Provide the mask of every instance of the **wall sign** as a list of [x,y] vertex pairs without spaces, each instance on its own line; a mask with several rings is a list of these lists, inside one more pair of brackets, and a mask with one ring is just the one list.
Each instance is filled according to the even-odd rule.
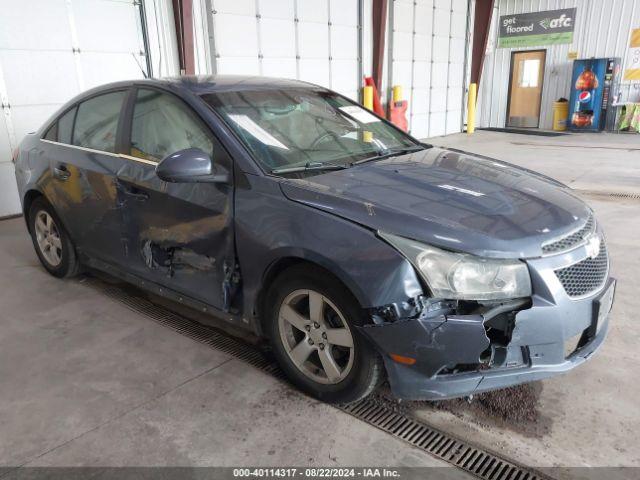
[[498,47],[500,48],[533,46],[572,43],[577,8],[564,9],[500,16]]
[[626,66],[623,79],[630,81],[640,81],[640,28],[632,29],[626,61]]

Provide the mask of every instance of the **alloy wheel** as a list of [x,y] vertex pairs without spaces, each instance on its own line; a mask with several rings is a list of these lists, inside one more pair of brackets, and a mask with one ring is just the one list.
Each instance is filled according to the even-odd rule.
[[326,297],[314,290],[296,290],[288,295],[281,304],[278,316],[279,330],[282,343],[290,359],[297,369],[310,379],[323,384],[337,384],[347,377],[353,365],[354,359],[354,339],[348,324],[339,309]]
[[35,230],[37,243],[41,254],[52,267],[57,267],[62,261],[62,242],[58,227],[49,213],[44,210],[40,210],[36,215],[35,222]]

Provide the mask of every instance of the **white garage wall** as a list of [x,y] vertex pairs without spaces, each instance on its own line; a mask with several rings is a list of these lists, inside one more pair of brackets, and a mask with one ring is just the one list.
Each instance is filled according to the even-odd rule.
[[[245,74],[295,78],[329,87],[357,100],[362,82],[360,72],[371,74],[371,52],[372,44],[371,20],[372,0],[196,0],[212,10],[213,43],[209,47],[215,58],[210,70],[224,74]],[[391,85],[402,85],[409,103],[408,116],[411,133],[420,138],[459,132],[462,127],[465,67],[469,0],[389,0],[389,22],[393,29],[388,28],[388,51],[385,66],[392,57],[392,68],[387,68],[381,94],[383,98]],[[361,10],[363,33],[359,50],[359,17]],[[202,58],[202,47],[196,53],[196,58]],[[201,24],[199,20],[194,20],[196,31]]]
[[[159,78],[179,75],[180,71],[173,9],[171,0],[144,0],[143,5],[145,11],[149,50],[149,55],[151,64],[152,76]],[[206,28],[202,26],[201,19],[203,6],[198,4],[205,0],[194,0],[194,25],[200,25],[196,30],[200,36],[197,40],[201,45],[205,40]],[[207,73],[207,66],[206,51],[202,50],[203,58],[196,58],[197,62],[203,61],[202,65],[196,62],[196,67],[201,69],[201,73]]]
[[[0,217],[20,212],[10,154],[27,132],[34,130],[58,107],[79,92],[110,81],[143,77],[141,68],[147,70],[140,12],[144,7],[148,40],[148,53],[154,78],[179,74],[177,49],[171,0],[137,0],[0,0],[0,93],[2,116],[0,120]],[[193,12],[196,73],[247,74],[296,78],[325,86],[358,100],[363,74],[371,75],[372,32],[371,27],[372,0],[193,0]],[[460,131],[464,75],[467,0],[390,0],[389,20],[394,26],[394,33],[387,27],[387,41],[391,48],[387,55],[381,96],[385,99],[390,85],[401,84],[410,103],[409,118],[412,133],[419,138]]]
[[11,153],[26,133],[37,129],[48,116],[69,99],[84,90],[115,80],[140,77],[146,65],[139,6],[130,0],[21,0],[20,2],[0,1],[0,97],[2,101],[3,118],[0,122],[0,217],[20,212]]
[[358,40],[358,0],[210,0],[212,12],[214,70],[221,74],[247,74],[300,79],[329,87],[354,99],[358,98],[359,79]]
[[389,49],[392,58],[389,84],[403,86],[404,96],[409,102],[407,114],[411,134],[419,138],[438,136],[461,131],[462,121],[462,105],[464,94],[464,81],[467,44],[467,0],[396,0],[391,2],[390,21],[393,26]]

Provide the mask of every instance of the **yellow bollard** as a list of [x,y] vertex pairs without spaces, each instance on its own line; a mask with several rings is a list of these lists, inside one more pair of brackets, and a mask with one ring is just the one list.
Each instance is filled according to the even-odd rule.
[[469,86],[468,97],[467,123],[467,133],[470,134],[474,133],[475,127],[476,98],[477,94],[477,84],[472,82]]
[[393,103],[402,101],[402,86],[398,85],[392,87],[392,93]]
[[368,109],[372,111],[373,111],[373,87],[371,86],[364,86],[363,89],[363,106]]

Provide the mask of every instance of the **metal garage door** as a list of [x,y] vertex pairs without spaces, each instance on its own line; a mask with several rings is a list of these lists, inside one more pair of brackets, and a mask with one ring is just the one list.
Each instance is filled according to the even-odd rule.
[[215,71],[222,74],[249,74],[300,79],[329,87],[354,99],[358,99],[359,75],[359,57],[358,0],[211,0],[213,16]]
[[411,134],[419,138],[442,135],[461,131],[462,123],[462,104],[464,95],[465,57],[467,42],[467,0],[396,0],[391,3],[390,21],[393,27],[390,37],[390,49],[392,61],[390,73],[390,84],[403,86],[406,98],[409,102],[409,109],[407,113]]
[[5,3],[0,16],[0,92],[4,114],[4,122],[0,120],[0,216],[18,213],[19,207],[10,152],[27,132],[33,131],[59,106],[80,92],[95,86],[119,79],[142,77],[141,67],[146,68],[145,52],[141,24],[139,3],[128,0],[22,0],[18,2]]

